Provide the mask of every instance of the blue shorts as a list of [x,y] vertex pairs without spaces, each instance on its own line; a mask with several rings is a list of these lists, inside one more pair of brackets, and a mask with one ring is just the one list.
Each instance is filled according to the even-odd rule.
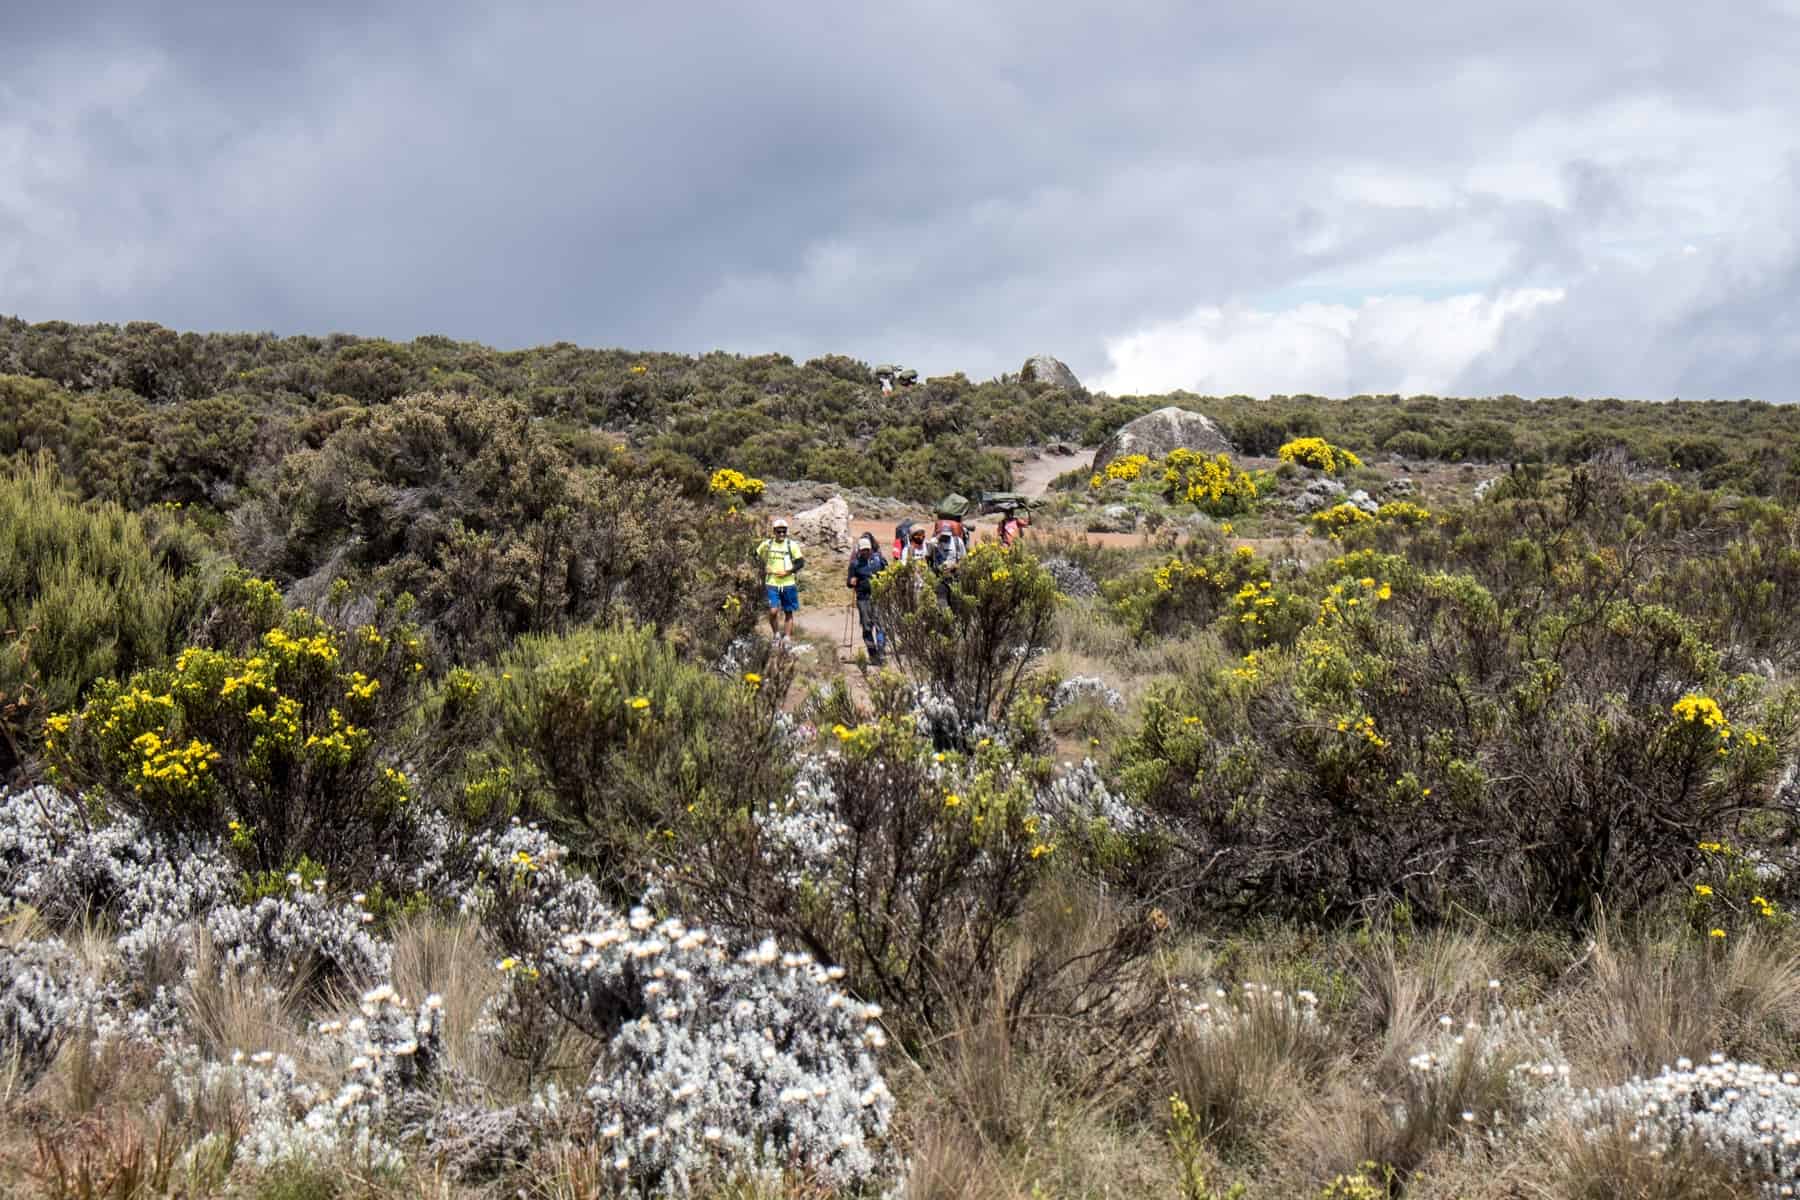
[[768,609],[773,610],[779,609],[787,613],[796,613],[799,608],[799,597],[797,585],[788,585],[784,587],[765,585]]

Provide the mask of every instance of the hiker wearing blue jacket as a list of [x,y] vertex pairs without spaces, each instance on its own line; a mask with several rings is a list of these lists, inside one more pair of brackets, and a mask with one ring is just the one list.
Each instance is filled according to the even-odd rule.
[[854,590],[857,610],[861,624],[862,636],[870,663],[879,666],[883,664],[885,639],[877,628],[872,606],[872,579],[889,565],[877,548],[873,537],[865,533],[859,537],[856,548],[848,565],[846,586]]

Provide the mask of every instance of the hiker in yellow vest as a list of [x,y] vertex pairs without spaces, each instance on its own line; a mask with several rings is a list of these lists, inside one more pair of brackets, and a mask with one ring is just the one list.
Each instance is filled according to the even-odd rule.
[[799,609],[798,572],[805,565],[800,546],[788,538],[788,523],[786,517],[776,517],[772,523],[772,535],[758,544],[756,552],[761,567],[767,602],[772,640],[791,640],[795,613]]

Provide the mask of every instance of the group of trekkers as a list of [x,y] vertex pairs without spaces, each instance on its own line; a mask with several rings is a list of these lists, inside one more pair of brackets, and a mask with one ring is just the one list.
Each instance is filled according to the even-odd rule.
[[[892,563],[923,563],[935,580],[938,599],[948,607],[952,580],[977,536],[974,526],[964,524],[970,502],[954,494],[939,502],[932,523],[905,519],[895,527],[891,559],[882,552],[874,535],[865,532],[858,537],[846,570],[845,587],[853,591],[865,650],[871,664],[879,666],[885,662],[886,637],[874,615],[872,581]],[[771,523],[771,535],[760,543],[755,551],[762,570],[772,641],[791,641],[795,614],[799,610],[798,573],[806,565],[800,546],[791,539],[787,517],[775,517]],[[994,536],[1001,545],[1010,546],[1022,539],[1030,519],[1023,499],[1009,495],[999,500],[1000,521]]]

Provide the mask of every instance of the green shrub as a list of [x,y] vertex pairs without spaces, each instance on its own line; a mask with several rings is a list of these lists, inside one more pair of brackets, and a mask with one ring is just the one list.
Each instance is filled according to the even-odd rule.
[[145,520],[113,503],[82,504],[65,490],[47,456],[9,466],[0,477],[0,606],[4,643],[0,648],[0,731],[6,735],[0,770],[11,769],[34,748],[44,715],[77,703],[98,679],[133,672],[167,660],[175,649],[199,591],[197,578],[173,571]]
[[236,526],[238,548],[252,562],[315,593],[334,575],[387,595],[410,593],[419,600],[418,617],[459,662],[488,658],[519,634],[563,631],[583,623],[629,617],[681,636],[698,653],[711,656],[750,626],[754,579],[748,561],[749,529],[711,504],[683,499],[688,480],[670,484],[656,468],[638,469],[628,461],[589,467],[577,465],[517,403],[443,394],[413,395],[345,422],[320,447],[287,456],[271,496]]
[[[834,828],[828,851],[791,844],[750,820],[724,825],[669,864],[693,910],[715,921],[769,931],[847,969],[850,990],[889,1007],[884,1019],[907,1036],[945,1028],[1006,963],[1016,973],[1006,1015],[1013,1020],[1077,974],[1113,971],[1141,951],[1146,927],[1138,924],[1081,961],[1069,962],[1042,946],[1013,947],[1010,937],[1035,888],[1060,858],[1058,830],[1034,811],[1035,799],[1050,777],[1050,761],[985,738],[966,755],[936,752],[919,727],[897,678],[890,676],[874,688],[876,712],[856,714],[856,725],[837,724],[825,738],[835,749],[826,760],[829,810],[820,815]],[[786,808],[769,815],[794,817]]]
[[922,564],[894,564],[874,581],[874,606],[896,662],[940,689],[949,698],[965,728],[999,721],[1012,702],[1033,660],[1047,645],[1057,598],[1056,583],[1024,546],[1004,547],[993,541],[978,544],[942,582]]
[[1414,430],[1403,430],[1392,435],[1381,443],[1382,448],[1388,452],[1409,459],[1433,459],[1439,457],[1438,445],[1435,439],[1426,433]]
[[351,628],[300,609],[284,613],[274,585],[238,574],[227,581],[209,624],[217,644],[187,648],[170,664],[98,684],[81,708],[49,717],[45,753],[57,782],[84,792],[160,833],[222,835],[250,871],[286,870],[304,855],[329,870],[369,871],[386,855],[400,856],[419,812],[396,733],[407,722],[424,667],[424,647],[416,631],[392,618]]
[[1534,611],[1500,607],[1495,594],[1468,576],[1421,572],[1402,558],[1364,550],[1322,565],[1316,615],[1290,649],[1257,650],[1237,667],[1154,693],[1140,731],[1121,748],[1121,779],[1133,800],[1165,816],[1186,854],[1209,868],[1191,882],[1214,903],[1283,907],[1298,913],[1344,911],[1378,898],[1433,915],[1458,907],[1509,919],[1584,923],[1603,907],[1622,914],[1653,904],[1701,867],[1699,843],[1785,836],[1786,822],[1769,805],[1770,790],[1795,729],[1795,698],[1753,678],[1728,676],[1693,624],[1664,607],[1596,598],[1591,586]]
[[493,666],[481,671],[453,670],[426,706],[431,742],[458,749],[447,755],[435,776],[442,803],[471,824],[494,824],[512,817],[541,821],[623,900],[635,899],[652,864],[667,855],[685,855],[696,831],[750,809],[786,787],[787,763],[778,746],[774,717],[791,679],[792,658],[777,657],[730,678],[694,665],[650,628],[631,626],[521,637]]

